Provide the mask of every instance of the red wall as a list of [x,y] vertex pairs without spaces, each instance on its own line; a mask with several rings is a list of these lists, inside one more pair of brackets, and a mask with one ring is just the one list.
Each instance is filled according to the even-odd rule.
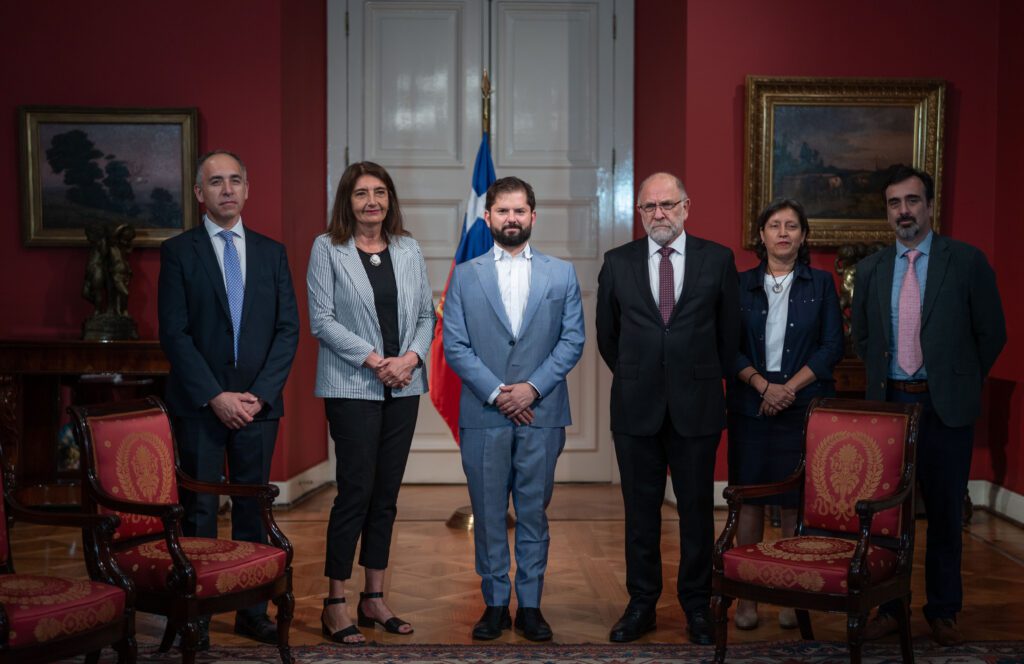
[[[21,241],[16,107],[20,105],[199,107],[199,152],[219,146],[237,151],[247,163],[251,194],[243,216],[247,225],[287,244],[301,309],[305,316],[305,268],[313,235],[325,222],[325,147],[326,20],[324,2],[286,3],[282,0],[226,0],[215,3],[119,0],[97,3],[45,0],[0,5],[2,86],[0,96],[0,152],[0,310],[0,337],[77,336],[90,306],[79,296],[86,256],[84,248],[24,248]],[[308,334],[302,333],[298,363],[286,388],[287,409],[273,469],[274,479],[288,478],[326,458],[324,416],[312,396],[314,347]],[[134,273],[128,311],[138,321],[141,338],[157,337],[156,292],[159,258],[155,249],[135,249],[131,258]],[[301,436],[295,426],[302,421]]]
[[[1019,223],[1004,212],[996,219],[996,150],[1000,145],[1001,162],[1014,165],[1016,178],[1000,167],[1004,209],[1019,215],[1009,196],[1019,185],[1022,141],[1018,119],[1015,142],[1005,146],[999,141],[1021,109],[1022,51],[1015,33],[1024,17],[1015,3],[991,0],[972,4],[969,17],[965,17],[963,4],[954,0],[890,2],[828,3],[817,0],[720,0],[716,2],[660,0],[641,0],[636,7],[635,145],[637,182],[654,170],[671,169],[683,178],[693,202],[687,230],[734,248],[741,271],[757,264],[753,253],[741,248],[745,78],[748,74],[778,76],[936,77],[947,81],[942,232],[982,248],[999,270],[1004,301],[1020,278],[1010,275],[1010,265],[1021,264]],[[1001,477],[1013,491],[1024,492],[1020,454],[1021,423],[1018,415],[1009,428],[1017,433],[1007,442],[1004,407],[984,416],[978,427],[974,477]],[[1011,329],[1023,314],[1015,302],[1010,317],[1012,342],[993,375],[1007,379],[1012,356],[1019,371],[1023,339]],[[1006,474],[988,447],[1001,447],[1016,463],[1015,473]],[[821,251],[814,256],[815,267],[833,270],[834,253]],[[719,477],[724,480],[724,445],[720,447]]]

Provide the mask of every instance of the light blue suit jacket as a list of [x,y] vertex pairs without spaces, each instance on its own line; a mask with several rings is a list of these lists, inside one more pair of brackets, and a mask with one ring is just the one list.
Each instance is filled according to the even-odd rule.
[[448,363],[462,380],[459,426],[466,429],[512,426],[512,422],[486,400],[500,386],[529,381],[541,394],[533,406],[535,427],[565,427],[571,423],[566,376],[579,360],[584,345],[585,333],[579,285],[573,264],[532,250],[530,291],[518,338],[514,336],[501,298],[493,253],[489,252],[457,266],[452,275],[445,299],[443,322],[444,353]]
[[[319,342],[315,396],[325,398],[343,398],[384,400],[384,386],[371,369],[361,366],[372,351],[383,354],[383,341],[376,311],[373,290],[353,240],[341,245],[333,245],[328,234],[322,234],[314,241],[307,273],[308,302],[311,331]],[[424,260],[418,243],[409,236],[392,237],[389,246],[398,292],[399,356],[411,350],[424,361],[428,356],[433,335],[435,319],[431,290]],[[422,365],[413,370],[412,381],[404,388],[392,392],[397,397],[418,395],[427,392],[427,377]]]

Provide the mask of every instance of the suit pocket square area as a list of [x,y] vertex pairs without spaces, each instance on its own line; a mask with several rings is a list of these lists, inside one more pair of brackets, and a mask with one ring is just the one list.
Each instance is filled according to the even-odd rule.
[[637,365],[617,365],[615,372],[615,376],[619,378],[628,379],[637,379],[639,376],[639,370]]

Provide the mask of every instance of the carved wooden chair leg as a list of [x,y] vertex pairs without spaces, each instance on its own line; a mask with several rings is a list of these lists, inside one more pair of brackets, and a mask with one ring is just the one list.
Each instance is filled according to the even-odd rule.
[[732,598],[721,595],[713,595],[711,602],[711,607],[713,616],[715,635],[715,656],[714,661],[718,664],[724,663],[727,644],[728,620],[728,608],[732,601]]
[[158,649],[160,653],[169,651],[181,628],[181,622],[176,616],[168,616],[164,633]]
[[137,660],[137,643],[134,636],[130,636],[120,642],[113,645],[118,655],[117,664],[136,664]]
[[289,642],[289,630],[293,618],[294,606],[294,597],[291,592],[287,592],[273,599],[273,600],[278,609],[276,618],[277,620],[277,625],[280,656],[283,664],[293,664],[295,660],[291,652]]
[[812,623],[811,623],[809,611],[802,609],[796,609],[795,613],[796,613],[802,639],[807,640],[814,640]]
[[862,653],[862,647],[864,639],[864,630],[867,618],[866,614],[858,614],[848,613],[847,630],[851,664],[860,664]]
[[909,608],[909,601],[905,598],[900,598],[900,607],[896,614],[899,625],[899,634],[902,657],[904,664],[912,664],[914,660],[914,656],[910,623]]

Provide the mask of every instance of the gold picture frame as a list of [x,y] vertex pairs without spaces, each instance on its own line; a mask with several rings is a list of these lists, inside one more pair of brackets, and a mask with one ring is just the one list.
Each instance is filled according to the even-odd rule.
[[932,174],[935,184],[932,228],[939,230],[941,198],[945,82],[937,79],[828,78],[747,76],[746,85],[743,239],[745,248],[754,248],[760,240],[756,221],[761,210],[778,197],[793,198],[805,205],[811,228],[809,243],[817,248],[891,241],[892,233],[886,219],[882,190],[888,173],[895,164],[911,165]]
[[131,224],[136,231],[134,246],[155,247],[166,239],[194,226],[199,215],[192,191],[197,155],[197,110],[193,108],[109,108],[53,106],[26,106],[18,108],[22,202],[23,242],[26,246],[89,246],[84,229],[93,224]]

